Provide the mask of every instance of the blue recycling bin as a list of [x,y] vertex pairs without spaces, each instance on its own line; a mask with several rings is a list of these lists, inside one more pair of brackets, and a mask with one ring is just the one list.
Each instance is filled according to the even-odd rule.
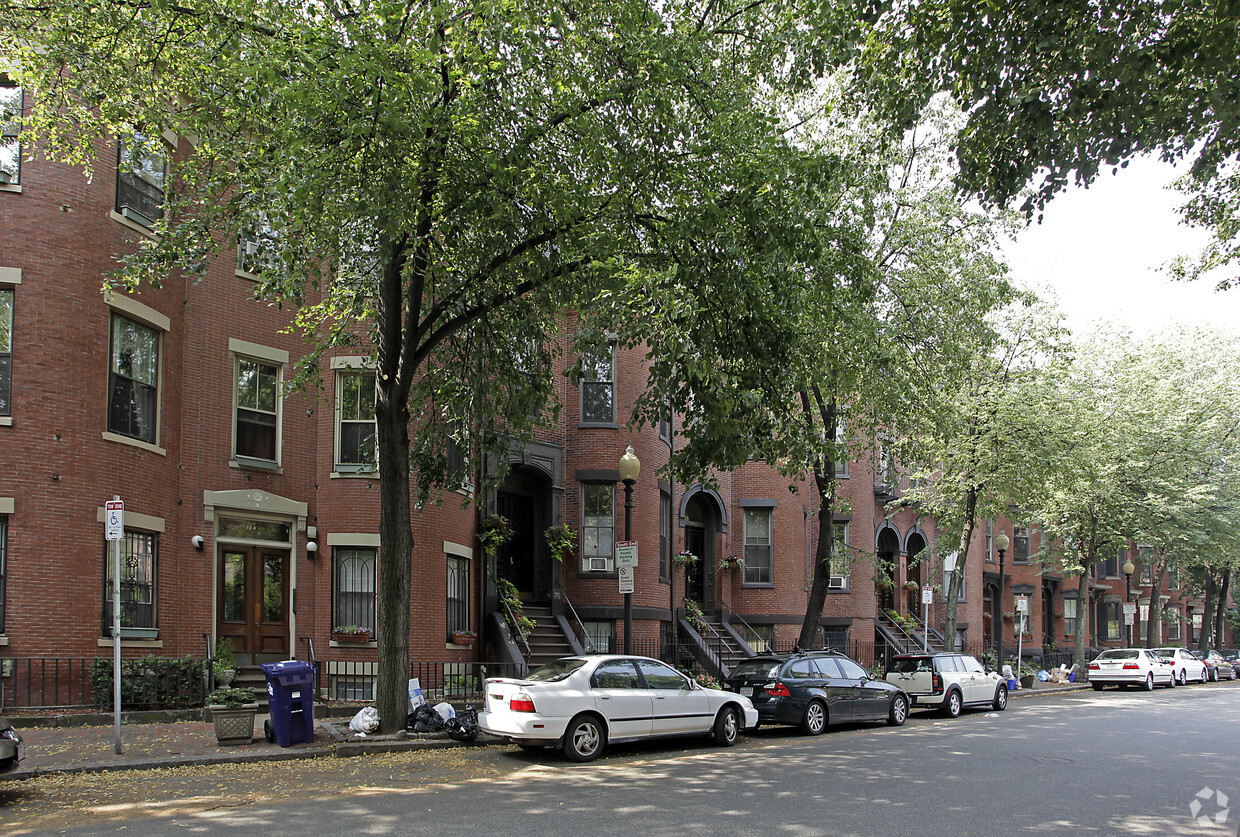
[[266,677],[270,718],[265,725],[266,739],[283,747],[314,740],[313,702],[315,669],[312,663],[296,660],[288,660],[260,665]]

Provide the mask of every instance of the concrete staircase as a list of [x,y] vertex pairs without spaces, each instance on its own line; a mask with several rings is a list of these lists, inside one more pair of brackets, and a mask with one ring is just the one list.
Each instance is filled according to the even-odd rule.
[[531,619],[536,626],[528,639],[530,649],[526,660],[531,670],[565,656],[573,655],[574,651],[556,620],[552,615],[549,607],[537,607],[528,605],[523,607],[523,615]]

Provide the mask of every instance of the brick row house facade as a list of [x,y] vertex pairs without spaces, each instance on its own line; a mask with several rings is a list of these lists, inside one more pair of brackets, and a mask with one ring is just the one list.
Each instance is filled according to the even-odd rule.
[[[20,661],[111,656],[111,573],[105,534],[104,502],[118,496],[124,503],[121,649],[126,656],[204,656],[204,637],[231,639],[243,662],[315,655],[330,697],[368,697],[376,643],[348,641],[332,628],[353,625],[374,632],[379,544],[377,477],[367,464],[375,429],[366,403],[374,384],[367,357],[338,355],[325,360],[323,393],[284,390],[305,345],[286,330],[289,312],[254,298],[253,246],[221,251],[199,280],[171,274],[161,288],[133,293],[101,292],[104,275],[148,235],[185,144],[176,137],[123,137],[98,148],[93,178],[59,163],[21,157],[13,126],[23,98],[20,89],[0,85],[0,106],[8,109],[0,151],[0,459],[0,657]],[[486,660],[496,651],[497,580],[511,581],[529,606],[572,615],[572,628],[595,649],[620,648],[624,611],[613,547],[624,535],[624,497],[617,462],[630,444],[642,465],[632,492],[632,536],[640,546],[632,603],[633,640],[650,654],[676,629],[687,597],[739,633],[751,649],[790,645],[799,634],[813,569],[818,501],[811,482],[798,494],[760,460],[719,476],[715,486],[669,484],[659,473],[677,442],[674,423],[632,432],[625,423],[647,377],[640,353],[615,349],[586,363],[587,375],[577,386],[560,375],[561,422],[509,456],[508,475],[499,489],[479,497],[468,484],[414,514],[411,658],[440,663]],[[911,510],[886,511],[899,486],[879,485],[871,462],[841,466],[840,491],[852,512],[836,520],[841,545],[823,617],[823,641],[870,660],[885,640],[879,623],[886,611],[921,615],[921,585],[943,585],[942,560],[934,525]],[[1017,638],[1012,595],[1030,597],[1026,647],[1070,644],[1076,612],[1076,580],[1059,578],[1032,561],[1037,533],[1001,520],[974,540],[959,601],[960,640],[972,648]],[[1100,631],[1090,645],[1111,644],[1124,580],[1108,561],[1090,589]],[[492,513],[512,520],[514,538],[488,560],[478,548],[477,526]],[[1165,640],[1188,642],[1198,604],[1167,591],[1168,607],[1190,621],[1166,623]],[[576,553],[561,563],[552,560],[544,531],[562,523],[578,532]],[[993,537],[1000,528],[1013,538],[1001,601]],[[941,591],[928,611],[931,626],[942,626]],[[474,646],[453,641],[462,629],[482,635]],[[674,559],[683,550],[700,558],[685,568]],[[1132,590],[1149,598],[1138,575]]]

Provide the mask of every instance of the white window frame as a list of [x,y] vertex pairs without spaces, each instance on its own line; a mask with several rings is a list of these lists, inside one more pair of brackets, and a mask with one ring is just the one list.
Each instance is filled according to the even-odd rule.
[[[1079,602],[1077,598],[1073,597],[1072,598],[1064,597],[1063,602],[1064,610],[1063,617],[1065,637],[1075,637],[1079,627]],[[1069,615],[1069,605],[1071,605],[1071,615]]]
[[346,463],[342,461],[342,445],[344,425],[348,423],[361,425],[366,423],[363,419],[346,418],[344,414],[345,390],[346,383],[364,378],[369,375],[373,387],[375,380],[372,363],[368,359],[360,358],[334,358],[330,364],[335,373],[334,440],[333,464],[335,473],[358,473],[377,474],[377,422],[373,415],[369,422],[373,428],[373,437],[375,441],[374,457],[370,462],[356,463]]
[[[614,562],[616,518],[615,484],[606,482],[583,482],[581,486],[581,572],[614,572]],[[610,499],[610,518],[605,518],[600,515],[590,516],[592,501],[589,495],[596,492],[600,499],[605,493]],[[604,534],[608,542],[603,544]]]
[[279,233],[274,229],[265,213],[259,213],[254,219],[238,236],[236,273],[246,278],[258,279],[269,273],[278,272],[281,266],[279,249],[281,241]]
[[21,180],[21,149],[20,134],[22,130],[22,116],[24,108],[24,89],[8,81],[0,83],[0,91],[8,92],[7,96],[0,94],[0,187],[9,190],[20,190]]
[[[378,546],[378,536],[348,535],[342,533],[333,537],[329,536],[328,543],[331,550],[331,615],[333,628],[354,625],[370,630],[373,641],[377,639]],[[357,589],[341,589],[344,581],[341,576],[342,561],[361,561],[360,569],[365,570],[364,563],[369,560],[371,564],[369,579],[370,590],[363,589],[366,582],[363,573],[356,573],[348,580],[362,580],[362,586]],[[367,608],[363,605],[353,608],[342,608],[340,596],[344,594],[370,596],[369,614],[364,612]]]
[[6,420],[12,413],[13,324],[16,295],[13,287],[0,284],[0,421]]
[[743,586],[756,585],[767,586],[773,584],[773,547],[774,507],[767,506],[743,507],[744,545],[744,571]]
[[1171,618],[1167,620],[1167,629],[1165,638],[1167,642],[1179,642],[1182,638],[1182,612],[1178,606],[1171,606],[1164,609],[1167,613],[1172,614]]
[[[163,217],[169,179],[169,154],[161,136],[148,136],[140,132],[134,132],[130,138],[119,138],[117,155],[115,211],[124,218],[145,228],[150,228]],[[124,187],[136,191],[141,196],[151,197],[154,193],[158,192],[158,202],[152,200],[153,207],[136,207],[122,197]],[[135,155],[134,148],[148,153]],[[158,209],[158,213],[143,211],[151,208]]]
[[[231,338],[228,345],[233,356],[232,388],[233,392],[232,415],[232,464],[236,466],[255,467],[265,469],[279,469],[282,461],[282,437],[284,386],[283,378],[285,365],[289,362],[289,354],[285,351]],[[245,362],[275,368],[273,408],[274,432],[273,459],[238,451],[241,410],[259,413],[268,413],[255,405],[242,405],[240,382],[242,366]]]
[[828,589],[850,589],[852,558],[849,546],[850,530],[849,521],[832,520],[833,533],[841,530],[842,536],[834,538],[836,542],[833,547],[831,571],[828,581]]
[[[607,345],[606,356],[608,363],[607,377],[602,377],[598,374],[603,368],[602,357],[594,352],[583,354],[581,358],[582,376],[579,383],[579,404],[581,425],[596,426],[614,426],[616,421],[617,401],[616,375],[617,363],[617,345],[613,342]],[[587,392],[594,388],[605,389],[609,391],[610,415],[606,418],[586,415],[587,401]]]

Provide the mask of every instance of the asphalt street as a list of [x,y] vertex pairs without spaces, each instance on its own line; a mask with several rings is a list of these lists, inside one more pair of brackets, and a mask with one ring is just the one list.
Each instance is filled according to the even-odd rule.
[[124,834],[405,835],[731,835],[980,835],[1013,834],[1162,835],[1235,835],[1240,827],[1240,682],[1164,690],[1083,692],[1013,702],[1005,713],[974,711],[954,720],[917,712],[902,729],[882,725],[835,728],[821,737],[807,738],[788,728],[763,728],[729,751],[696,740],[617,747],[593,764],[572,765],[551,750],[529,754],[507,745],[377,757],[201,767],[70,777],[42,777],[0,789],[0,817],[6,834]]

